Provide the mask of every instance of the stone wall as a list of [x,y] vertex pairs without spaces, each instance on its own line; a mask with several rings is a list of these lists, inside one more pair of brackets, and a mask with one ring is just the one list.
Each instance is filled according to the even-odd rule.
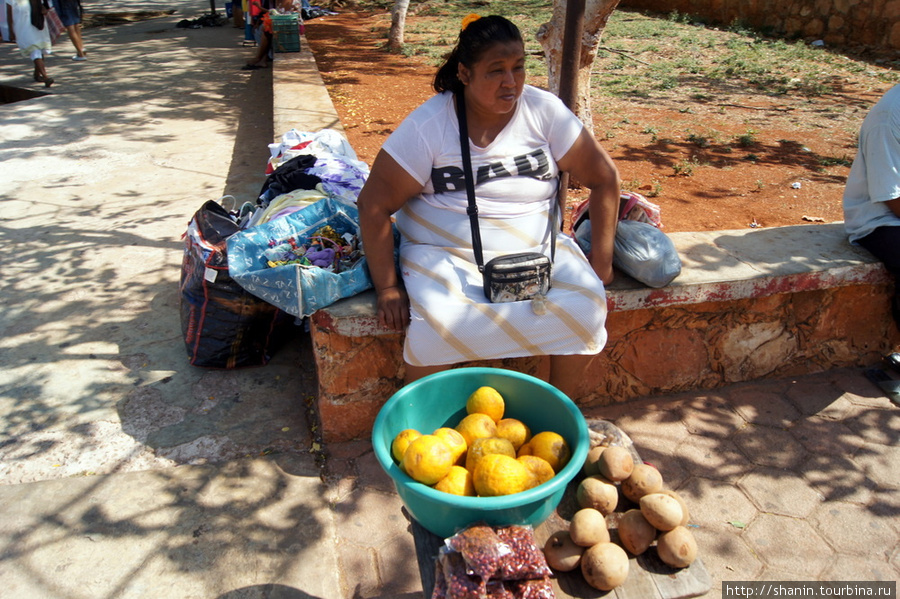
[[[858,285],[738,300],[610,312],[608,322],[609,342],[587,373],[577,403],[584,408],[616,404],[647,395],[661,395],[699,389],[712,389],[741,381],[806,374],[838,367],[861,366],[877,363],[897,339],[890,315],[889,301],[891,285],[882,274],[876,274],[871,281]],[[318,410],[324,442],[334,442],[366,438],[383,403],[402,386],[402,334],[367,335],[361,331],[348,335],[325,309],[312,314],[311,330],[319,380]],[[544,358],[521,358],[463,364],[511,369],[537,376]]]
[[799,37],[810,41],[822,40],[829,46],[863,47],[873,50],[900,50],[900,0],[622,0],[618,7],[666,13],[676,12],[697,16],[712,24],[727,25],[736,20],[760,30],[767,30],[790,38]]

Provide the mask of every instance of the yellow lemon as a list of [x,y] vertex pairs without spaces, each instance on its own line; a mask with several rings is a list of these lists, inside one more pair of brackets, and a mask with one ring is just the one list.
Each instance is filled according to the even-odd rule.
[[455,428],[464,438],[469,448],[476,438],[495,437],[497,432],[496,424],[490,416],[480,413],[466,415]]
[[532,435],[529,427],[519,420],[512,418],[503,418],[497,424],[497,435],[502,438],[508,439],[512,443],[517,452],[522,446],[530,440]]
[[531,474],[526,466],[512,457],[501,454],[488,454],[480,460],[473,474],[473,481],[477,495],[485,497],[507,495],[516,493],[526,490],[531,479]]
[[497,390],[489,386],[482,386],[472,393],[467,400],[466,405],[466,410],[468,414],[472,414],[479,413],[488,415],[495,423],[500,421],[503,417],[505,408],[505,403],[503,398]]
[[545,459],[553,468],[557,474],[566,464],[571,456],[571,451],[565,439],[557,433],[550,431],[544,431],[534,435],[529,444],[531,448],[531,455]]
[[532,455],[532,448],[529,441],[527,442],[519,448],[517,452],[517,456],[520,457],[528,455]]
[[551,465],[545,460],[536,456],[528,455],[524,455],[517,458],[519,462],[523,463],[528,469],[532,476],[532,478],[528,488],[532,488],[550,480],[556,475]]
[[441,439],[434,435],[421,435],[411,441],[404,454],[400,466],[412,479],[427,485],[434,485],[448,474],[454,462],[453,455],[449,446]]
[[475,496],[475,492],[472,474],[462,466],[453,465],[446,476],[436,483],[435,489],[443,492],[461,496]]
[[450,448],[454,457],[454,464],[462,465],[468,447],[465,438],[455,429],[448,427],[441,427],[434,431],[434,435],[444,440]]
[[394,459],[399,463],[401,460],[410,442],[414,439],[422,435],[422,433],[414,429],[405,429],[396,435],[391,444],[391,452]]
[[467,452],[465,464],[465,468],[471,472],[475,471],[478,461],[488,454],[501,454],[516,458],[515,450],[511,442],[506,439],[498,437],[477,438]]

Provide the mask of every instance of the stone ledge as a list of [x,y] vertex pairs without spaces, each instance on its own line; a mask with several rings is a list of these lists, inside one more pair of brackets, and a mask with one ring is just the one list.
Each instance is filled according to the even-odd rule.
[[300,52],[276,53],[273,65],[272,81],[273,91],[273,121],[275,141],[281,141],[281,136],[292,129],[315,132],[324,129],[333,129],[343,133],[343,127],[316,65],[315,59],[304,36],[300,36]]
[[[608,290],[610,311],[607,324],[609,341],[581,383],[576,402],[583,407],[608,405],[651,394],[673,393],[768,377],[798,375],[833,368],[871,363],[892,346],[897,334],[889,310],[891,278],[876,258],[846,242],[842,223],[762,229],[671,234],[683,262],[682,274],[665,289],[651,289],[623,275]],[[365,438],[382,403],[402,385],[402,334],[380,326],[375,315],[375,294],[371,291],[340,301],[310,316],[310,331],[316,355],[323,437],[326,441]],[[546,357],[477,363],[536,374]]]
[[[888,283],[890,277],[879,261],[866,251],[847,242],[842,222],[822,225],[801,225],[768,229],[732,230],[713,232],[685,232],[669,234],[682,259],[682,273],[670,285],[658,289],[650,288],[621,273],[608,289],[608,305],[611,312],[703,303],[755,299],[777,294],[819,290],[850,285]],[[354,337],[377,335],[395,335],[396,331],[381,327],[375,316],[375,294],[368,292],[342,300],[317,313],[318,326],[328,328],[339,334]]]

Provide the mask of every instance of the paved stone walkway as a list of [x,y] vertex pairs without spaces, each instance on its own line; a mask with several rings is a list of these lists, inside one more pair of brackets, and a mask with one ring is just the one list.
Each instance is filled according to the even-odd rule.
[[[687,501],[702,560],[714,583],[708,597],[721,597],[722,581],[817,581],[900,581],[900,411],[856,369],[843,369],[795,378],[745,383],[716,390],[642,399],[588,412],[585,416],[612,421],[630,436],[642,458],[658,467],[668,486],[679,491]],[[365,574],[358,588],[365,596],[391,597],[417,589],[415,566],[404,559],[413,548],[401,506],[366,442],[330,446],[329,477],[336,509],[340,560]],[[370,535],[359,535],[368,523],[381,522],[382,528]]]

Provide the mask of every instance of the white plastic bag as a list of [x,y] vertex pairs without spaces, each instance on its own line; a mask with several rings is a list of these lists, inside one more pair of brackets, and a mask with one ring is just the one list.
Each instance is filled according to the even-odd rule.
[[681,273],[681,261],[676,249],[670,238],[658,228],[650,224],[635,220],[623,220],[618,223],[614,246],[613,264],[622,271],[650,287],[659,288],[668,284]]

